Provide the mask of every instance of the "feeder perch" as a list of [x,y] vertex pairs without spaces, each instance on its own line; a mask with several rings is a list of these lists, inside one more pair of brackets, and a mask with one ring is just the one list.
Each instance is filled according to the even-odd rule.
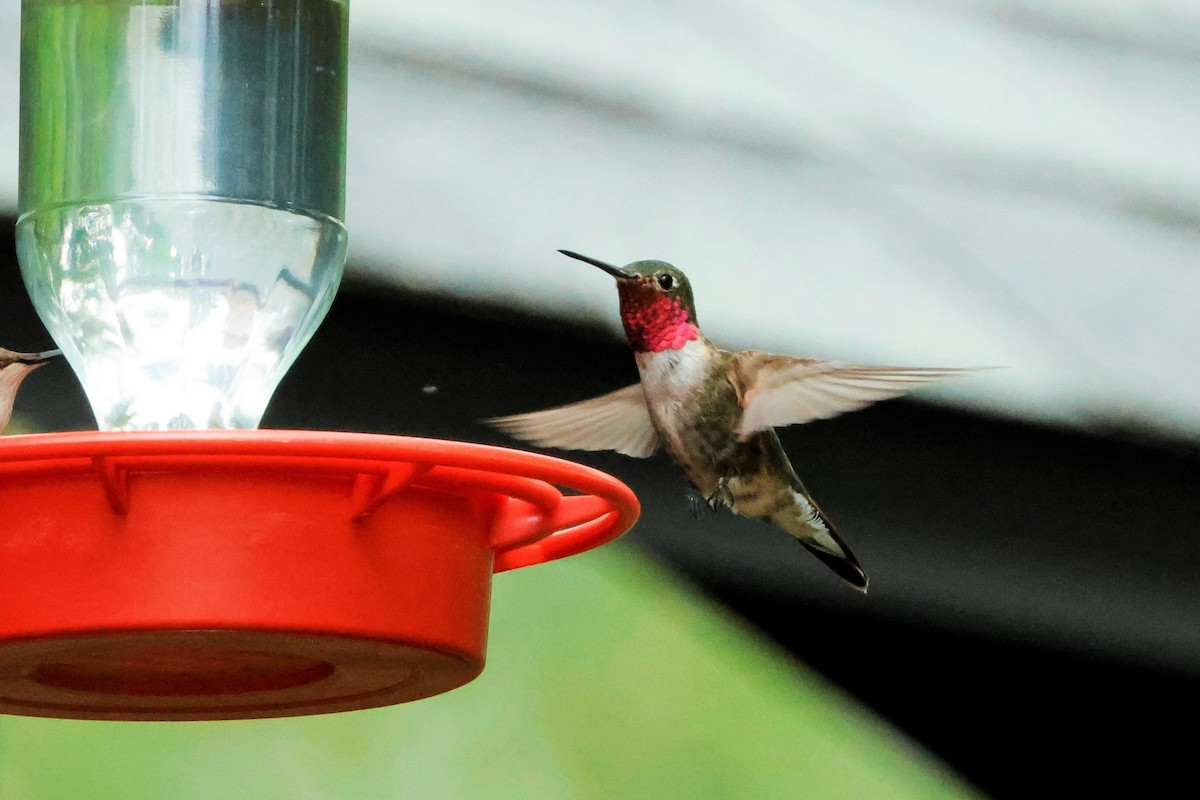
[[7,510],[0,538],[0,713],[87,719],[196,720],[286,716],[352,710],[418,699],[459,687],[479,674],[484,663],[492,574],[586,551],[624,533],[638,517],[638,501],[624,484],[595,470],[542,455],[458,442],[365,434],[255,430],[273,390],[325,315],[342,275],[346,242],[343,220],[347,6],[344,0],[177,0],[173,3],[23,0],[22,22],[21,193],[18,246],[23,275],[36,308],[84,386],[101,431],[0,438],[0,486]]

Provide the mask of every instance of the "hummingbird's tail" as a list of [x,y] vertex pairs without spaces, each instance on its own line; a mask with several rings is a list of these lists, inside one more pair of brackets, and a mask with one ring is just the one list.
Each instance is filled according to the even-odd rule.
[[852,587],[865,593],[868,586],[868,577],[849,547],[836,530],[830,521],[803,490],[794,491],[795,503],[769,516],[768,521],[786,531],[810,552],[829,567]]

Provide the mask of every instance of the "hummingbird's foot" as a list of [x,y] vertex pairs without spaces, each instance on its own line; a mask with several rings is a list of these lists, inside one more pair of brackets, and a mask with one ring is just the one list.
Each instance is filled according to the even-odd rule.
[[733,500],[732,494],[729,488],[729,479],[727,476],[718,479],[711,495],[706,498],[706,502],[711,510],[716,511],[722,508],[732,508]]

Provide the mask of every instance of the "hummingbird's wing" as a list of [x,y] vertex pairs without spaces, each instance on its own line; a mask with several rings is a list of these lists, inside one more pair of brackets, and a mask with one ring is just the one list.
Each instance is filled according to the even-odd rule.
[[736,432],[743,438],[759,430],[832,417],[898,395],[940,379],[975,370],[950,368],[918,368],[887,366],[866,366],[779,355],[758,351],[743,351],[735,356],[732,375],[744,411]]
[[490,424],[519,439],[541,446],[588,450],[611,450],[634,457],[648,457],[659,447],[659,441],[648,412],[642,387],[638,383],[602,396],[546,410],[485,420]]
[[6,428],[10,420],[16,395],[22,382],[29,373],[36,369],[41,364],[27,364],[19,361],[15,361],[0,369],[0,433]]

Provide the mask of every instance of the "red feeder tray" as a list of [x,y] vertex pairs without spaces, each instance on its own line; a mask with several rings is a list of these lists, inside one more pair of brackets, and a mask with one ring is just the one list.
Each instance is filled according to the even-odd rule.
[[483,669],[492,574],[577,553],[612,540],[633,526],[640,509],[628,487],[602,472],[547,456],[460,442],[361,434],[279,431],[196,431],[163,433],[69,433],[0,438],[0,483],[7,512],[0,538],[0,712],[35,716],[135,720],[197,720],[287,716],[353,710],[414,700],[456,688],[475,678]]

